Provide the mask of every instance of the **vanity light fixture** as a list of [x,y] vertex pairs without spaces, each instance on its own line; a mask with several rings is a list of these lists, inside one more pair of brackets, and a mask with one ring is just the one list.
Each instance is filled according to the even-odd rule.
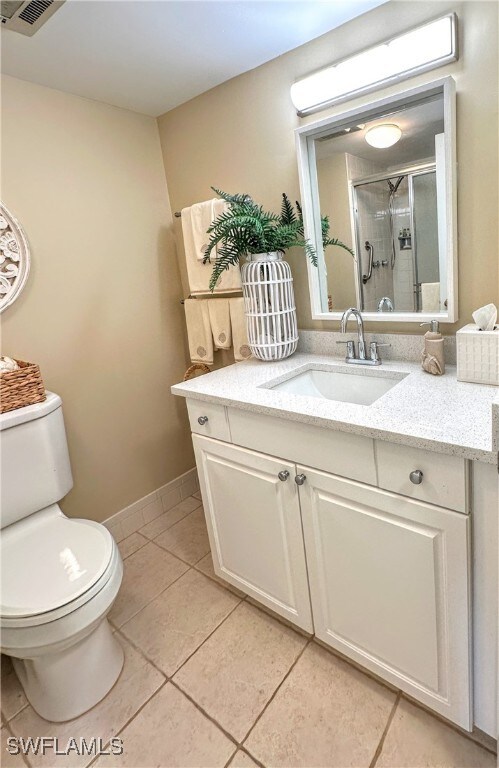
[[303,116],[325,108],[339,102],[371,91],[385,85],[392,84],[458,59],[457,40],[457,18],[454,12],[423,25],[311,75],[293,84],[291,88],[291,97],[299,115]]
[[381,124],[371,128],[366,132],[365,137],[366,142],[371,146],[375,148],[387,148],[392,146],[398,142],[402,135],[401,129],[395,124]]

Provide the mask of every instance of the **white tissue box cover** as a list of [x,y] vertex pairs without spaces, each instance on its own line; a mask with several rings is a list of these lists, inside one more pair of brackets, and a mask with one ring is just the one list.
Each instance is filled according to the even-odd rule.
[[487,331],[481,331],[476,324],[469,324],[460,329],[456,334],[457,346],[457,378],[461,381],[494,385],[499,386],[499,330]]

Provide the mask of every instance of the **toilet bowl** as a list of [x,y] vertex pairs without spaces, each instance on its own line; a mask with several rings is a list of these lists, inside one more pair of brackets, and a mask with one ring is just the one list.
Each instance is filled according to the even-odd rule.
[[2,490],[2,522],[0,549],[2,573],[0,609],[1,652],[12,657],[13,665],[29,701],[38,714],[49,721],[60,722],[74,718],[91,708],[106,695],[118,678],[123,665],[123,650],[113,634],[106,617],[118,593],[123,571],[120,554],[112,536],[104,526],[90,520],[67,518],[56,503],[72,486],[60,397],[48,392],[47,402],[0,415],[0,435]]

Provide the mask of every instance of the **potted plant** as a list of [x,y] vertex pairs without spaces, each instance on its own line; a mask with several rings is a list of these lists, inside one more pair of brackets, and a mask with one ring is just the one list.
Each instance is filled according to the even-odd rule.
[[[224,270],[239,263],[241,258],[247,259],[241,270],[249,344],[253,354],[262,360],[274,360],[286,358],[296,350],[298,336],[292,277],[290,267],[282,258],[284,252],[293,247],[302,247],[313,265],[317,267],[317,255],[313,246],[305,237],[302,211],[300,205],[296,202],[296,211],[286,194],[282,195],[281,210],[279,214],[267,211],[246,194],[231,195],[213,187],[214,191],[227,203],[229,208],[214,220],[208,231],[210,237],[203,263],[210,262],[214,250],[216,254],[210,281],[210,290],[214,291],[217,281]],[[344,248],[353,255],[353,251],[338,239],[329,237],[330,224],[327,216],[322,216],[321,221],[323,247],[334,245]]]

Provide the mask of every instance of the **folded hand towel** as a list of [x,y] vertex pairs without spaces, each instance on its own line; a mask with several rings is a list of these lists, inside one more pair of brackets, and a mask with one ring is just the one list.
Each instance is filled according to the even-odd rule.
[[241,297],[229,299],[231,325],[232,327],[232,335],[234,351],[234,357],[235,361],[241,361],[250,357],[252,353],[249,344],[247,334],[246,318],[244,308],[244,299]]
[[[224,200],[214,199],[182,209],[181,215],[185,254],[189,284],[190,294],[209,294],[209,285],[214,259],[216,254],[212,254],[212,263],[203,264],[203,260],[209,240],[207,231],[212,221],[220,215],[225,208]],[[224,271],[217,284],[214,292],[223,293],[232,293],[241,290],[241,281],[239,265],[235,265]]]
[[214,200],[207,201],[195,204],[188,208],[183,209],[181,214],[184,239],[187,249],[187,243],[197,261],[202,261],[204,257],[209,240],[209,236],[206,232],[210,226],[213,219],[214,207]]
[[229,300],[222,298],[217,299],[213,298],[208,300],[209,315],[214,345],[216,349],[229,349],[232,343],[231,324],[230,319]]
[[421,286],[422,312],[440,312],[440,285],[439,281],[434,283],[422,283]]
[[213,343],[208,306],[209,300],[193,299],[187,299],[184,304],[185,310],[190,356],[192,363],[199,362],[209,365],[213,365]]

